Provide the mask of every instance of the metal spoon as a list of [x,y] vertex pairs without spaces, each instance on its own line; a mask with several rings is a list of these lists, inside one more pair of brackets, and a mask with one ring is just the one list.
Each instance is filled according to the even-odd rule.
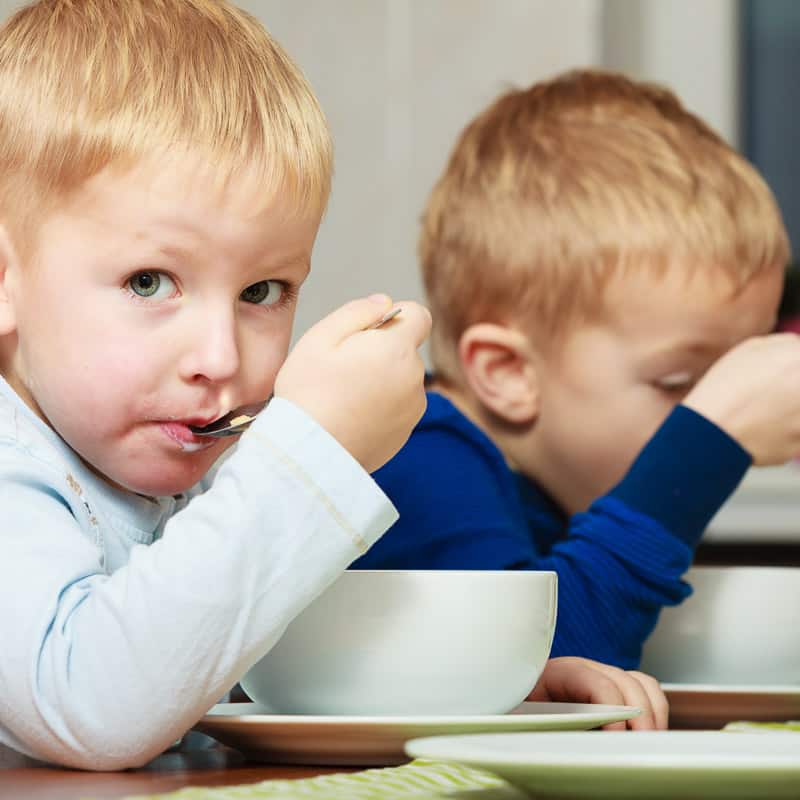
[[189,426],[190,430],[197,436],[218,437],[224,437],[240,434],[250,425],[257,415],[266,405],[268,401],[238,407],[209,424],[201,427]]
[[[246,430],[253,421],[258,413],[265,407],[268,401],[239,407],[203,427],[189,426],[192,433],[198,436],[215,437],[219,438],[240,434]],[[388,312],[376,322],[369,326],[366,330],[378,328],[398,315],[402,311],[401,307],[396,307]]]

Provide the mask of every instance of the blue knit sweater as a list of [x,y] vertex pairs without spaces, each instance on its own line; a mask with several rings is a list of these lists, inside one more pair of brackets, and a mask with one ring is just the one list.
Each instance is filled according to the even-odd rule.
[[662,606],[680,603],[692,590],[681,578],[693,559],[693,549],[713,515],[732,492],[750,465],[750,455],[714,424],[682,405],[674,410],[639,455],[624,479],[608,494],[594,502],[588,510],[569,518],[535,483],[510,470],[493,442],[441,395],[430,392],[427,411],[402,451],[374,476],[400,512],[400,520],[352,566],[361,569],[531,569],[556,571],[559,579],[558,618],[552,654],[585,656],[628,669],[638,667],[642,644],[653,629]]

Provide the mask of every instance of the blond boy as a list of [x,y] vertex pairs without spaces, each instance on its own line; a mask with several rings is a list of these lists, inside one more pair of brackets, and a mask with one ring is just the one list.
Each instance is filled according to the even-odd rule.
[[559,613],[553,655],[582,655],[630,669],[639,663],[641,647],[664,605],[679,603],[690,591],[682,578],[705,526],[751,464],[781,463],[800,451],[800,343],[794,336],[766,336],[773,328],[789,253],[786,233],[772,194],[754,169],[666,90],[603,72],[581,71],[503,95],[464,129],[423,216],[419,255],[434,321],[432,348],[434,366],[427,412],[406,445],[375,477],[400,510],[401,520],[356,566],[391,568],[553,569],[559,574]]
[[[325,120],[303,76],[254,19],[219,0],[49,0],[19,11],[0,31],[0,632],[0,745],[46,760],[98,770],[139,765],[177,739],[276,641],[289,621],[390,525],[397,513],[368,475],[399,448],[424,409],[423,367],[415,349],[426,335],[430,318],[420,306],[403,302],[401,316],[380,330],[365,330],[391,306],[385,295],[353,302],[307,333],[285,364],[297,293],[309,270],[312,247],[329,193],[332,151]],[[208,471],[235,439],[206,439],[191,432],[239,406],[263,400],[275,396],[215,475]]]

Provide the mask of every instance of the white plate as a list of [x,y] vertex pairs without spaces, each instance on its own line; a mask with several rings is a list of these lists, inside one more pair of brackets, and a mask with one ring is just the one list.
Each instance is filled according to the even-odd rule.
[[408,760],[404,752],[404,742],[415,737],[500,731],[586,730],[637,716],[641,710],[635,707],[587,704],[527,702],[506,715],[463,716],[352,717],[330,716],[275,715],[255,703],[218,704],[196,724],[195,728],[256,760],[288,764],[353,765],[363,766],[400,764]]
[[784,721],[800,719],[800,685],[719,685],[662,683],[661,687],[670,702],[670,727],[686,729],[717,729],[732,721]]
[[412,756],[460,763],[493,772],[536,797],[561,798],[637,798],[672,800],[676,798],[798,798],[800,792],[800,733],[763,734],[683,731],[644,732],[542,733],[493,734],[426,738],[407,742],[407,752]]

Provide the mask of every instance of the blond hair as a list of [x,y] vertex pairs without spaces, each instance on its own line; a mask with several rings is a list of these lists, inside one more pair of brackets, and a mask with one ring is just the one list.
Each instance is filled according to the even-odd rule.
[[785,266],[790,256],[787,235],[774,198],[757,171],[668,90],[612,73],[585,69],[503,95],[464,129],[423,214],[419,250],[423,276],[434,318],[432,354],[437,371],[445,378],[457,379],[457,341],[467,326],[480,322],[524,324],[544,341],[555,342],[570,322],[602,312],[604,283],[621,269],[693,269],[717,267],[725,271],[738,289],[762,270]]
[[257,169],[266,193],[283,192],[302,210],[324,210],[330,189],[333,156],[327,124],[309,84],[282,49],[254,18],[223,0],[41,0],[16,12],[0,29],[0,219],[25,238],[42,210],[109,165],[126,165],[177,147],[196,151],[227,179],[239,169]]

